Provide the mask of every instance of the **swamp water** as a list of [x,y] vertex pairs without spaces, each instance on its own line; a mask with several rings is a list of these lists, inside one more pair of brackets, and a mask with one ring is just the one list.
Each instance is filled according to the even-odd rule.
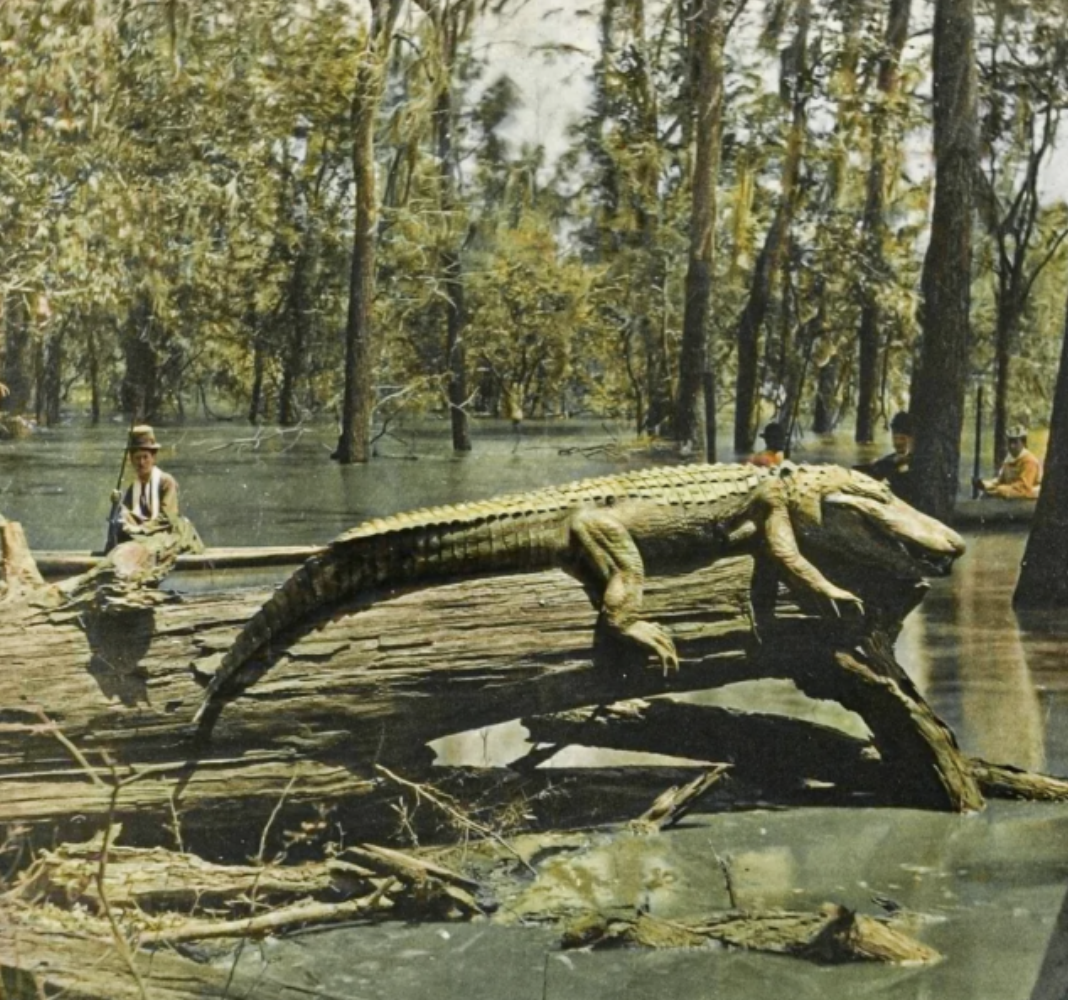
[[[1067,982],[1068,914],[1062,915],[1060,976],[1044,958],[1068,885],[1068,806],[994,802],[979,816],[957,817],[907,810],[847,808],[768,810],[690,816],[678,829],[649,838],[590,833],[586,850],[544,863],[538,880],[504,903],[516,926],[395,924],[325,930],[244,947],[240,960],[268,979],[290,983],[310,997],[554,1000],[677,996],[749,998],[792,996],[1002,1000],[1063,998]],[[519,438],[500,425],[474,424],[475,454],[453,459],[444,422],[383,443],[384,456],[367,467],[340,468],[326,459],[334,440],[326,427],[274,437],[236,424],[161,428],[161,465],[180,479],[183,506],[210,545],[316,544],[370,516],[620,471],[649,462],[614,446],[601,425],[558,424],[526,428]],[[1052,616],[1016,617],[1009,604],[1026,533],[991,529],[967,533],[969,551],[949,579],[938,581],[899,639],[899,657],[968,754],[1068,776],[1068,624]],[[739,903],[749,907],[812,907],[829,900],[877,915],[875,896],[907,911],[917,936],[946,956],[936,967],[905,969],[866,966],[822,968],[791,959],[724,951],[561,953],[548,930],[522,922],[548,903],[594,904],[605,909],[647,906],[655,916],[682,917],[727,905],[717,858],[729,858]],[[89,550],[102,544],[108,495],[117,473],[124,427],[66,427],[0,446],[0,514],[23,523],[32,548]],[[857,723],[838,708],[807,703],[787,685],[748,683],[700,696],[720,704],[783,711],[851,728]],[[449,762],[500,763],[523,751],[523,731],[508,724],[441,742],[438,753]],[[867,457],[843,440],[795,454],[798,460],[856,462]],[[176,579],[177,587],[232,586],[236,580],[222,576]],[[603,763],[618,757],[570,750],[557,763]]]

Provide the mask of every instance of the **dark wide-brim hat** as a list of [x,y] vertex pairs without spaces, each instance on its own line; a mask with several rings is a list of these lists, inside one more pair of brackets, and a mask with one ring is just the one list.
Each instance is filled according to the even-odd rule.
[[159,450],[160,446],[156,440],[153,428],[148,425],[137,425],[132,428],[129,435],[127,450],[131,452],[141,450],[145,450],[155,452]]
[[776,443],[781,444],[785,441],[785,428],[781,423],[772,421],[768,423],[760,435],[768,444]]
[[891,421],[890,427],[892,433],[912,436],[913,432],[913,428],[911,416],[908,412],[902,411],[896,414]]

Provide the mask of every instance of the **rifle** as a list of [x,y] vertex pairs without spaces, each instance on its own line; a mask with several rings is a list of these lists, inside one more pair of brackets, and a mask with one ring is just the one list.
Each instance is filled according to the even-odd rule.
[[[123,525],[121,492],[119,498],[112,503],[111,510],[107,519],[107,535],[104,551],[105,555],[119,544]],[[118,477],[114,491],[120,493],[125,473],[130,435],[136,423],[136,410],[135,412],[124,445],[122,460]]]
[[972,485],[972,500],[978,499],[981,492],[980,480],[981,468],[982,422],[983,389],[981,385],[977,388],[975,420],[975,434]]

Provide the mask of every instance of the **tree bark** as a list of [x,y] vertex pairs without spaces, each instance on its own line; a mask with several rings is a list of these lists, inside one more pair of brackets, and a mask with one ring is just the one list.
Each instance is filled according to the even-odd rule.
[[353,98],[353,138],[352,165],[356,194],[348,309],[345,336],[344,383],[340,438],[334,457],[342,464],[370,461],[371,456],[371,422],[375,406],[374,389],[374,367],[378,357],[373,325],[373,307],[377,234],[377,198],[375,168],[375,125],[383,90],[392,31],[397,12],[398,0],[373,0],[371,22],[367,29],[366,46],[359,63]]
[[923,338],[910,408],[916,425],[916,442],[912,468],[916,506],[939,519],[950,520],[957,493],[965,394],[969,369],[973,194],[978,149],[974,43],[975,27],[974,0],[937,0],[935,7],[933,65],[934,87],[934,140],[936,179],[931,237],[923,268]]
[[[449,403],[453,451],[463,453],[471,450],[469,422],[465,405],[467,400],[466,355],[464,336],[466,321],[464,273],[460,245],[442,251],[439,256],[443,285],[446,292],[446,333],[445,358],[448,377],[447,395]],[[463,5],[444,11],[431,5],[431,12],[436,28],[441,56],[434,120],[438,161],[441,208],[446,217],[458,211],[456,188],[457,167],[453,145],[454,116],[452,75],[457,57],[462,23],[469,14]],[[458,245],[465,238],[461,235],[452,235]]]
[[[696,98],[695,161],[692,181],[689,258],[685,282],[685,296],[675,433],[676,441],[691,452],[696,446],[702,424],[701,391],[714,391],[714,379],[703,385],[709,355],[708,328],[715,251],[714,226],[716,211],[716,179],[718,174],[722,88],[722,53],[723,39],[718,0],[693,0],[692,21],[692,60]],[[705,442],[705,461],[715,461],[715,442],[714,438]]]
[[891,156],[891,129],[894,119],[892,106],[898,90],[898,66],[908,34],[911,0],[892,0],[888,11],[883,52],[879,66],[877,102],[872,110],[871,164],[869,168],[863,224],[869,273],[861,287],[862,307],[858,338],[858,396],[855,435],[856,443],[869,443],[875,440],[875,406],[878,396],[881,313],[878,298],[878,284],[886,270],[883,242],[885,238],[888,160]]
[[794,38],[787,52],[790,58],[784,60],[781,88],[790,98],[791,120],[783,162],[780,199],[757,260],[746,303],[736,328],[738,360],[734,423],[734,449],[739,454],[749,453],[755,440],[759,408],[758,390],[760,334],[772,295],[772,287],[786,250],[791,222],[794,214],[797,183],[803,155],[806,115],[808,40],[811,10],[810,0],[801,0],[795,14],[797,24]]
[[10,414],[22,414],[28,411],[32,400],[33,372],[31,323],[27,306],[21,294],[13,293],[7,296],[3,310],[4,337],[3,342],[3,374],[0,380],[8,389],[8,393],[0,399],[0,409]]
[[1013,600],[1019,608],[1054,607],[1068,607],[1068,321],[1066,326],[1052,410],[1050,432],[1042,485]]

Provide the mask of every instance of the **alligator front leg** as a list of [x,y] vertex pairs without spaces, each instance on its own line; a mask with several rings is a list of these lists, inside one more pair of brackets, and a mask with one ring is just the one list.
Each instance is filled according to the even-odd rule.
[[810,562],[800,553],[790,516],[784,486],[780,480],[771,480],[765,486],[764,540],[768,551],[776,567],[783,575],[786,583],[794,591],[814,597],[821,607],[830,609],[837,617],[841,617],[844,608],[852,608],[863,615],[863,603],[858,596],[832,583]]
[[678,656],[672,639],[662,627],[641,617],[644,568],[641,556],[630,532],[617,516],[608,509],[578,511],[570,521],[568,567],[588,588],[594,601],[599,604],[603,622],[611,632],[641,646],[657,657],[666,675],[679,669]]

